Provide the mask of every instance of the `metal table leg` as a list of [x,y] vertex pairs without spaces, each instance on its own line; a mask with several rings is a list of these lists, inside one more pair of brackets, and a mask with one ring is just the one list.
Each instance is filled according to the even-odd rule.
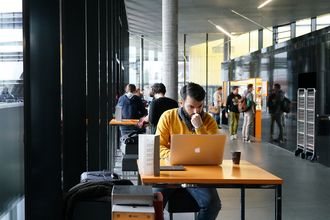
[[282,185],[277,185],[275,189],[275,220],[281,220],[282,218]]
[[241,189],[241,220],[245,220],[245,186],[242,186]]

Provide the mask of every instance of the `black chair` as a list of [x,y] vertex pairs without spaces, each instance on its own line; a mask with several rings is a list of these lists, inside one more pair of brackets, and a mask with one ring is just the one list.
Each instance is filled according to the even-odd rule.
[[197,219],[197,213],[198,213],[200,209],[198,204],[196,201],[187,190],[183,188],[180,188],[175,190],[168,200],[167,205],[165,208],[169,213],[170,220],[173,220],[173,213],[186,213],[193,212],[194,214],[194,219]]

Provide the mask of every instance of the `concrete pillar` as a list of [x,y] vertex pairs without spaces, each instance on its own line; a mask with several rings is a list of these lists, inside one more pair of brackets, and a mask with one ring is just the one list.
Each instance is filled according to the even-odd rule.
[[224,57],[223,61],[225,61],[230,60],[231,52],[231,41],[230,41],[231,39],[227,36],[225,34],[224,39],[224,44],[223,49]]
[[258,32],[258,50],[261,50],[263,47],[263,29],[259,29]]
[[178,0],[162,0],[162,39],[163,61],[163,71],[162,80],[165,86],[167,91],[166,96],[178,101]]

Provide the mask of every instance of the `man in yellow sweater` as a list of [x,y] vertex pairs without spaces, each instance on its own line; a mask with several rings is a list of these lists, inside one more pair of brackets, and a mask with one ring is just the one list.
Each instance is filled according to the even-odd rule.
[[[171,139],[170,139],[172,134],[218,134],[218,129],[216,121],[207,113],[203,112],[203,107],[205,95],[205,90],[200,85],[193,83],[189,83],[180,90],[180,94],[183,102],[182,107],[169,110],[163,113],[157,125],[157,129],[156,134],[160,134],[160,157],[163,159],[168,159]],[[214,188],[187,188],[187,190],[194,198],[200,207],[200,211],[198,215],[198,220],[215,220],[221,208],[221,202],[216,189]],[[174,189],[157,189],[162,192],[164,197],[164,206]]]

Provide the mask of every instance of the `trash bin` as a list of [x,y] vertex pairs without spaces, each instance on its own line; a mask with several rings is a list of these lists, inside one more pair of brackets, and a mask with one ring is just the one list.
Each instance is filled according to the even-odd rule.
[[317,115],[316,120],[316,128],[317,126],[316,138],[315,143],[316,141],[316,148],[319,162],[324,165],[330,167],[330,144],[329,146],[330,140],[330,115]]

